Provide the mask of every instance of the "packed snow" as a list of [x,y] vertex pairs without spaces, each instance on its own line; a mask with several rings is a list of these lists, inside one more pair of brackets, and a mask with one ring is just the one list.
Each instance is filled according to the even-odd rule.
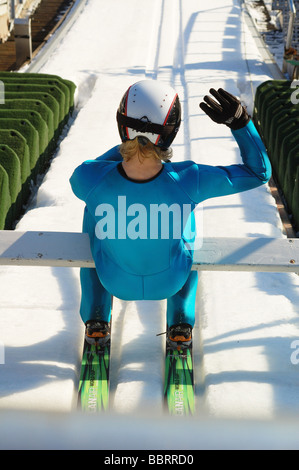
[[[72,193],[68,180],[74,170],[83,160],[95,158],[119,142],[115,115],[120,99],[128,86],[143,78],[159,79],[178,90],[183,109],[183,123],[173,146],[175,161],[190,159],[198,163],[224,165],[240,162],[239,150],[228,128],[214,123],[197,106],[210,87],[221,87],[239,96],[252,113],[255,87],[271,77],[247,28],[240,3],[236,0],[211,0],[207,3],[194,0],[142,0],[87,0],[85,8],[40,72],[59,75],[77,83],[76,107],[50,168],[15,230],[66,231],[80,232],[84,205]],[[99,448],[108,448],[108,438],[114,439],[116,448],[172,448],[192,448],[251,445],[270,445],[253,423],[264,423],[270,432],[278,418],[297,414],[299,410],[297,349],[299,308],[299,278],[295,273],[203,272],[199,274],[194,344],[197,414],[190,420],[184,417],[183,441],[176,442],[175,426],[162,416],[163,351],[165,336],[155,336],[165,330],[165,302],[125,302],[116,298],[114,302],[112,338],[111,390],[112,417],[99,419],[81,417],[83,429],[100,429],[102,438],[96,441]],[[78,268],[8,267],[0,268],[0,344],[2,352],[0,391],[1,447],[71,446],[89,439],[89,445],[96,445],[90,434],[80,437],[80,426],[76,420],[76,394],[84,328],[79,315],[80,289]],[[251,237],[285,237],[273,196],[267,185],[246,193],[206,201],[199,210],[202,236]],[[242,424],[243,434],[238,432],[238,424],[221,428],[223,420]],[[220,426],[215,434],[209,426],[216,422]],[[287,445],[279,433],[275,442]],[[12,435],[18,436],[19,444],[13,441]]]

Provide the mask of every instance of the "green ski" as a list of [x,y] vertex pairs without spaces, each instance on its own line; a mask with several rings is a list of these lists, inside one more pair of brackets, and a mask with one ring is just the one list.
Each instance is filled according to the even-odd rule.
[[193,363],[192,350],[192,346],[185,349],[175,350],[167,346],[166,346],[165,369],[164,397],[167,410],[172,415],[191,415],[195,412]]
[[78,395],[78,406],[82,411],[87,412],[94,413],[107,410],[109,405],[109,377],[110,355],[110,340],[102,347],[95,345],[90,345],[85,340],[84,344]]

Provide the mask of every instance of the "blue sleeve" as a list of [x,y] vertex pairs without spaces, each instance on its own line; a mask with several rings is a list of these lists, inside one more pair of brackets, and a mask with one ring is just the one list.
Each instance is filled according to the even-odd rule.
[[86,161],[76,168],[71,177],[70,182],[72,190],[77,197],[82,200],[85,201],[91,189],[95,186],[96,182],[95,179],[96,175],[95,168],[95,161]]
[[[99,179],[99,170],[100,169],[103,177],[103,170],[105,163],[122,161],[121,155],[119,151],[119,146],[115,146],[102,155],[93,160],[88,160],[84,162],[79,166],[75,170],[72,175],[70,179],[70,183],[73,191],[76,196],[81,200],[85,201],[89,193],[94,187],[97,183]],[[99,163],[102,164],[100,168],[99,167]]]
[[220,166],[214,167],[207,165],[197,165],[198,176],[197,183],[197,193],[194,197],[196,202],[200,202],[206,199],[221,196],[228,195],[245,191],[255,188],[267,182],[271,176],[271,165],[264,145],[252,121],[250,121],[245,127],[238,130],[231,131],[239,147],[243,164],[239,164],[228,166]]
[[112,148],[102,155],[96,158],[96,161],[114,161],[114,162],[118,161],[122,161],[122,157],[119,151],[120,146],[118,145]]

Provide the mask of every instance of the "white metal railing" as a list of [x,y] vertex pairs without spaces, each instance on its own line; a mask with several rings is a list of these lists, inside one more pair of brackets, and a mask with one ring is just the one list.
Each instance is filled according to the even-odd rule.
[[32,4],[35,8],[40,2],[40,0],[26,0],[28,1],[22,0],[7,0],[9,15],[10,20],[13,20],[21,15],[23,9],[29,10],[32,6]]
[[10,20],[14,20],[17,15],[17,12],[19,9],[20,4],[23,4],[19,1],[21,0],[9,0],[8,7],[9,12],[9,16]]
[[0,16],[1,16],[7,13],[8,6],[7,3],[8,0],[0,0]]
[[289,10],[289,18],[287,32],[286,41],[286,45],[285,43],[286,50],[290,48],[292,43],[293,34],[295,18],[296,18],[296,8],[293,0],[288,0]]

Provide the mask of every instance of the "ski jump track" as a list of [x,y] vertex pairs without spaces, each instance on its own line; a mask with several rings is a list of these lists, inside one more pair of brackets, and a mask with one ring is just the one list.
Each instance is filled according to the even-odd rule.
[[[119,43],[116,36],[125,37],[126,26],[122,20],[116,26],[114,19],[108,27],[109,2],[102,2],[103,16],[94,18],[88,9],[94,3],[90,0],[85,3],[91,31],[96,34],[97,48],[92,62],[83,55],[78,57],[78,69],[65,58],[65,65],[60,60],[58,70],[53,51],[42,66],[34,65],[46,73],[68,73],[68,67],[74,67],[73,73],[83,80],[79,85],[79,92],[84,89],[83,83],[93,83],[92,93],[79,97],[84,105],[80,108],[66,141],[64,149],[68,150],[67,142],[78,131],[86,141],[83,146],[78,142],[78,153],[84,152],[82,159],[90,157],[86,150],[89,139],[97,143],[95,147],[89,146],[87,151],[100,151],[110,144],[115,145],[115,135],[110,130],[115,118],[115,109],[111,110],[109,105],[116,94],[128,84],[143,78],[154,78],[168,83],[178,90],[183,106],[183,117],[182,128],[174,144],[174,160],[190,159],[202,163],[218,164],[235,155],[230,146],[230,137],[226,130],[211,123],[199,110],[198,103],[211,87],[223,86],[233,93],[247,94],[248,65],[251,71],[254,64],[253,53],[249,50],[247,65],[242,52],[246,39],[239,45],[240,17],[239,2],[213,0],[215,8],[197,11],[197,2],[178,0],[154,0],[145,17],[139,2],[132,2],[138,11],[137,19],[144,29],[128,39],[128,47],[115,54]],[[165,302],[134,302],[128,303],[115,299],[112,326],[111,385],[112,409],[117,412],[132,413],[148,407],[158,413],[162,409],[164,336],[155,336],[165,330]],[[229,326],[222,327],[222,296],[213,303],[213,287],[225,279],[219,274],[214,277],[209,275],[199,276],[199,290],[194,345],[197,408],[199,413],[205,408],[216,416],[222,413],[222,398],[228,397],[235,386],[227,373],[228,380],[223,379],[220,370],[228,371],[232,356],[237,361],[243,352],[255,343],[250,336],[250,328],[239,326],[240,334],[249,334],[248,348],[244,347],[233,355],[229,342],[239,318],[227,319]],[[246,213],[241,212],[243,206],[238,200],[232,203],[214,202],[207,205],[207,213],[210,217],[206,235],[219,235],[219,225],[216,214],[219,207],[226,215],[245,223],[240,229],[247,232],[236,235],[243,236],[256,227],[255,215],[248,222]],[[90,116],[90,103],[102,99],[106,104],[102,114],[97,112],[92,116],[97,125],[84,127]],[[223,236],[235,236],[239,228],[228,222],[221,228]],[[253,378],[252,382],[259,386],[254,366],[245,377]],[[69,51],[67,34],[58,49]],[[69,230],[70,220],[66,218],[60,221],[62,229]],[[68,284],[75,290],[75,281],[71,275],[66,275]],[[107,139],[98,139],[99,127],[107,134]],[[125,4],[119,2],[120,15],[127,11]],[[221,145],[221,155],[214,155],[218,141]],[[60,278],[57,270],[53,273],[59,285]],[[220,337],[227,337],[227,349]],[[57,159],[68,159],[68,155],[59,155]],[[247,410],[246,405],[240,404],[241,411]],[[254,318],[252,334],[258,335],[255,329]],[[263,201],[270,202],[262,192]],[[256,83],[264,79],[261,73]],[[70,294],[72,288],[67,288],[65,294]],[[77,318],[79,312],[75,311],[71,314]],[[135,24],[130,17],[129,27]],[[241,293],[236,302],[242,302]],[[70,28],[70,36],[76,41]],[[204,154],[202,149],[212,150]],[[262,226],[265,231],[273,229]],[[210,323],[217,325],[215,331]],[[132,49],[131,56],[128,50],[131,45]],[[43,191],[47,197],[47,187]],[[75,33],[78,24],[74,23]],[[68,320],[68,326],[74,321]]]

